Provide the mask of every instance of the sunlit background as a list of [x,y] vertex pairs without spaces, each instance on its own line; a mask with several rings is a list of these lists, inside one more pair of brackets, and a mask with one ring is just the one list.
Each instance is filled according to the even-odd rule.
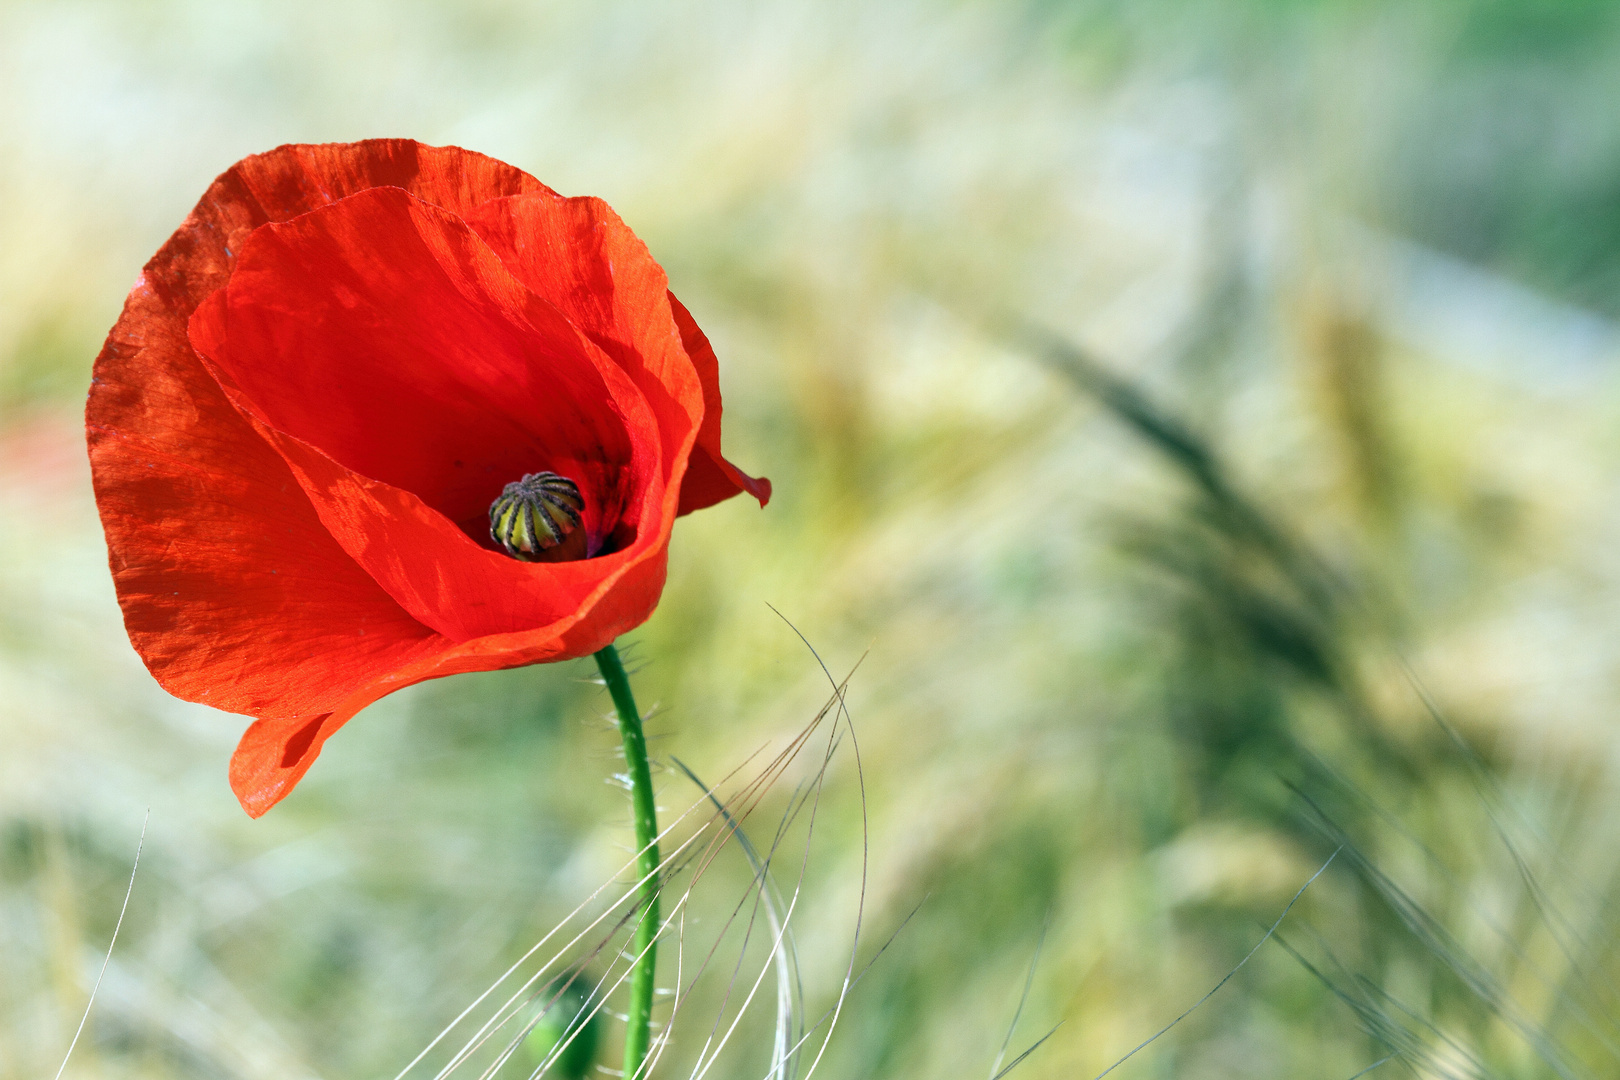
[[[1609,1077],[1620,1071],[1620,723],[1620,7],[1608,2],[1007,2],[629,3],[13,1],[0,4],[0,1079],[53,1076],[103,964],[147,811],[151,816],[127,917],[65,1077],[392,1078],[556,921],[620,874],[630,836],[607,700],[588,661],[428,683],[379,702],[344,729],[291,799],[254,823],[226,788],[226,761],[245,720],[167,698],[124,639],[89,486],[80,419],[91,362],[137,272],[215,176],[239,157],[283,143],[395,135],[465,146],[513,162],[564,193],[604,196],[648,243],[721,355],[729,456],[776,483],[767,511],[739,499],[681,521],[661,609],[629,642],[671,816],[702,796],[672,762],[737,789],[819,712],[835,680],[848,675],[852,729],[830,762],[809,847],[802,815],[773,867],[792,914],[809,1027],[857,972],[816,1076],[986,1079],[1049,1031],[1012,1077],[1096,1077],[1233,972],[1317,869],[1330,864],[1229,982],[1114,1077]],[[693,1076],[760,969],[759,929],[729,1002],[741,939],[683,952],[682,1003],[658,1077]],[[692,888],[690,941],[750,912],[750,865],[732,844]],[[775,989],[770,979],[706,1075],[763,1080],[770,1068]],[[744,827],[766,851],[794,786],[814,776],[832,718]],[[599,1065],[617,1067],[619,1025],[603,1017]],[[525,1077],[539,1062],[528,1047],[498,1075]],[[409,1075],[434,1077],[446,1042]]]

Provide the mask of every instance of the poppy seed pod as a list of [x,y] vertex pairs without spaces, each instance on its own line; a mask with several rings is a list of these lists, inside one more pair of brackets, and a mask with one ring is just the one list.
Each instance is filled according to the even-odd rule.
[[[372,700],[427,678],[587,656],[647,619],[661,594],[675,518],[746,491],[765,504],[771,487],[738,471],[720,454],[721,409],[715,353],[644,246],[600,199],[562,197],[516,168],[465,150],[378,139],[354,144],[285,147],[241,161],[216,180],[187,219],[144,269],[96,361],[87,410],[88,449],[117,592],[131,641],[157,680],[173,695],[255,717],[231,761],[230,781],[245,810],[257,817],[287,794],[333,732]],[[548,472],[573,488],[548,488],[555,539],[492,535],[492,509],[509,486]]]
[[555,561],[586,557],[591,553],[584,542],[585,535],[580,529],[583,504],[577,484],[550,471],[525,475],[521,480],[507,484],[490,508],[490,534],[510,556],[531,561]]

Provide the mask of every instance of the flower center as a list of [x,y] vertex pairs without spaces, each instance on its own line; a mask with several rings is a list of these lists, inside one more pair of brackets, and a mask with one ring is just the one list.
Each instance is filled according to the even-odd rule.
[[583,558],[586,553],[586,533],[581,527],[584,502],[574,481],[548,471],[523,475],[521,480],[509,483],[492,503],[489,511],[491,535],[510,556],[525,561],[562,561]]

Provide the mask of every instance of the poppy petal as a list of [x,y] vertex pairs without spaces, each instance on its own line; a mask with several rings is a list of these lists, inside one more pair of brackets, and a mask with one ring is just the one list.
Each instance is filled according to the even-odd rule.
[[[494,200],[465,215],[467,221],[533,291],[551,302],[638,380],[661,416],[671,415],[657,407],[659,387],[674,387],[688,417],[702,416],[680,491],[679,514],[706,507],[747,489],[764,505],[771,495],[769,481],[750,478],[721,457],[718,363],[711,346],[683,305],[668,291],[667,277],[643,244],[604,201],[593,198],[549,198],[527,195]],[[680,445],[667,426],[664,431],[667,448]]]
[[159,300],[140,284],[126,306],[125,323],[146,326],[141,336],[115,331],[97,362],[88,432],[98,503],[109,540],[112,570],[130,637],[160,683],[178,696],[238,712],[299,715],[326,710],[354,683],[410,657],[436,634],[405,614],[332,539],[278,455],[238,415],[168,321],[142,317]]
[[[212,184],[189,217],[146,266],[96,362],[85,418],[92,468],[117,592],[133,645],[159,683],[176,696],[232,711],[307,723],[365,686],[453,644],[409,616],[332,540],[282,459],[226,399],[188,345],[187,323],[198,302],[225,283],[242,242],[252,230],[379,184],[395,185],[453,211],[519,192],[548,193],[550,189],[512,166],[456,148],[431,148],[403,139],[331,146],[288,146],[240,161]],[[233,784],[249,813],[261,813],[278,798]]]
[[[430,148],[402,139],[333,146],[289,146],[243,160],[213,183],[186,221],[147,265],[97,361],[86,413],[93,472],[120,600],[133,642],[158,681],[178,696],[238,712],[298,714],[323,709],[369,672],[395,663],[384,641],[411,652],[437,635],[408,616],[332,541],[279,458],[228,403],[188,346],[186,324],[198,302],[225,282],[242,241],[258,224],[292,217],[356,190],[394,183],[456,209],[518,192],[550,192],[544,185],[509,165],[455,148]],[[244,600],[249,611],[280,612],[269,635],[241,614]],[[311,595],[329,598],[346,620],[304,610]],[[340,624],[372,638],[362,649],[332,637]],[[286,683],[287,670],[308,673]]]
[[488,201],[463,217],[532,292],[548,301],[606,353],[648,397],[664,435],[667,460],[675,460],[683,449],[684,435],[700,420],[703,403],[694,371],[667,309],[667,277],[643,244],[602,200],[594,198],[549,198],[542,196],[518,196]]
[[723,457],[720,446],[722,406],[719,385],[719,365],[712,346],[687,309],[674,295],[669,294],[669,303],[686,351],[691,358],[703,387],[705,410],[682,489],[678,514],[682,515],[711,506],[744,491],[756,498],[762,508],[769,502],[772,489],[769,479],[750,477]]
[[427,649],[354,692],[330,712],[311,717],[263,718],[252,724],[241,739],[230,763],[230,783],[247,813],[257,818],[285,797],[313,763],[326,740],[364,707],[388,694],[425,680],[451,675],[577,658],[592,654],[646,620],[662,592],[667,565],[666,545],[629,567],[586,618],[578,619],[559,631],[515,633],[478,638],[458,646]]
[[[252,236],[229,286],[204,303],[192,320],[192,344],[213,364],[222,384],[287,461],[337,541],[410,613],[454,640],[540,629],[578,613],[581,605],[668,534],[658,512],[664,493],[657,426],[636,386],[546,303],[532,295],[461,221],[396,189],[376,189]],[[523,563],[478,545],[454,522],[461,512],[442,503],[444,478],[458,454],[487,487],[473,503],[480,518],[505,482],[540,468],[582,476],[581,491],[614,491],[615,476],[624,480],[617,507],[636,539],[627,550],[573,563]],[[564,437],[550,444],[535,423],[560,429]]]
[[609,366],[556,310],[534,296],[460,219],[395,188],[378,187],[285,223],[260,228],[245,244],[229,285],[192,322],[193,341],[270,426],[310,443],[357,473],[413,492],[453,521],[477,523],[468,533],[487,544],[487,509],[508,482],[541,468],[569,476],[587,494],[586,524],[595,533],[611,532],[627,502],[635,468],[653,469],[626,430],[622,412],[635,406],[614,400],[600,370]]

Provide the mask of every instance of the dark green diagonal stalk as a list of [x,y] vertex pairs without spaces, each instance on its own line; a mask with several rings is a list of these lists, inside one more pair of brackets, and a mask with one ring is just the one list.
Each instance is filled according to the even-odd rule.
[[640,881],[640,909],[634,932],[631,955],[636,957],[629,980],[626,1039],[622,1069],[625,1080],[644,1080],[643,1068],[650,1043],[650,1018],[656,963],[656,939],[659,923],[660,855],[657,840],[656,812],[646,743],[641,720],[626,673],[615,646],[610,644],[594,655],[616,707],[629,779],[637,851],[637,874]]

